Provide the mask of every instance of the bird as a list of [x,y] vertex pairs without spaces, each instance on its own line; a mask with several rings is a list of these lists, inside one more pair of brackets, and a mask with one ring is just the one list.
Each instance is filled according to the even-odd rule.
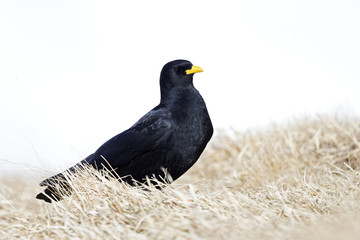
[[[160,75],[160,103],[141,118],[129,128],[105,142],[92,154],[74,166],[65,171],[70,172],[82,171],[84,165],[91,166],[97,170],[108,169],[113,169],[121,180],[133,186],[137,183],[146,183],[149,178],[155,178],[161,182],[171,183],[177,179],[195,164],[213,135],[213,126],[205,102],[199,92],[194,86],[193,81],[194,74],[204,71],[199,67],[195,66],[189,61],[180,59],[169,62],[163,66]],[[71,188],[63,172],[42,181],[39,186],[46,186],[45,190],[35,197],[49,203],[63,199],[64,195],[71,195]]]

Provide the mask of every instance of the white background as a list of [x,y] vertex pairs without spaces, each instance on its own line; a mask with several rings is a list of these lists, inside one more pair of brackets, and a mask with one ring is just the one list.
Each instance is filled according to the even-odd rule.
[[203,68],[204,72],[195,75],[195,85],[204,98],[216,129],[233,127],[242,130],[265,125],[309,114],[343,112],[358,115],[360,107],[360,0],[279,1],[239,1],[153,0],[121,1],[95,0],[91,1],[69,0],[0,0],[0,169],[26,169],[27,173],[32,174],[30,169],[44,169],[47,175],[69,166],[87,156],[108,139],[126,129],[159,102],[159,73],[164,63],[176,59],[186,59]]

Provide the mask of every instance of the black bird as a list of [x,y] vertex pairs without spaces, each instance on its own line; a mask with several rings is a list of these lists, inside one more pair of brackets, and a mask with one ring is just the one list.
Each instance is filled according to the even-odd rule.
[[[113,169],[122,180],[132,185],[137,181],[145,183],[147,178],[155,177],[160,181],[172,182],[181,176],[197,161],[213,134],[213,127],[203,98],[193,85],[193,74],[204,71],[200,68],[193,66],[191,62],[184,60],[175,60],[166,64],[161,71],[160,80],[161,99],[160,104],[142,117],[130,128],[110,139],[101,146],[91,155],[66,171],[73,172],[81,169],[83,165],[90,165],[99,170],[104,168]],[[39,186],[47,186],[44,193],[40,193],[35,197],[48,202],[61,200],[66,191],[69,195],[72,187],[67,183],[64,174],[60,173],[41,182]]]

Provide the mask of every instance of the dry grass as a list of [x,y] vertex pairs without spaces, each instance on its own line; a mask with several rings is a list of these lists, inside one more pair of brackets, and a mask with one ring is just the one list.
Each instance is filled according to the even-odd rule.
[[35,200],[34,195],[41,189],[18,179],[4,179],[0,188],[0,239],[28,239],[360,239],[360,120],[353,117],[321,117],[316,119],[302,119],[286,125],[274,125],[257,131],[239,132],[221,132],[213,141],[197,164],[186,174],[173,184],[160,191],[154,188],[144,191],[121,184],[114,180],[108,180],[101,174],[90,170],[73,179],[72,184],[76,190],[75,194],[56,204],[48,204]]

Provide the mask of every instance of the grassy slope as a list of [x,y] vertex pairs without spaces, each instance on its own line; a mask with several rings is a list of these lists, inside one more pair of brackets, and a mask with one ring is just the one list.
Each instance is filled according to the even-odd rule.
[[287,125],[275,125],[256,131],[236,133],[219,133],[197,164],[179,180],[162,191],[154,189],[147,191],[127,187],[113,180],[109,181],[99,174],[91,170],[74,179],[72,183],[76,191],[74,195],[57,204],[48,204],[34,200],[34,194],[41,189],[21,179],[3,179],[0,188],[0,239],[23,238],[28,239],[138,239],[357,239],[360,235],[360,124],[360,120],[353,118],[339,119],[335,117],[322,117],[315,120],[302,119]]

